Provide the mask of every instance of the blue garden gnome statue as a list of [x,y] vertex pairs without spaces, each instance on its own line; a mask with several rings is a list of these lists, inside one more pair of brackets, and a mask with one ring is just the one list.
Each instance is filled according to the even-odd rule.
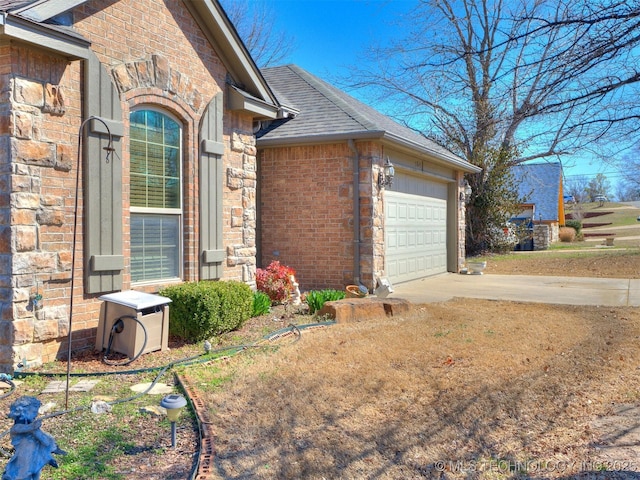
[[11,442],[15,449],[14,454],[7,464],[5,471],[2,475],[1,480],[39,480],[42,468],[47,464],[57,468],[58,464],[51,454],[55,453],[63,455],[67,453],[59,449],[53,437],[41,430],[42,420],[36,420],[41,403],[36,397],[24,396],[19,398],[11,405],[8,417],[14,419],[14,424],[10,430]]

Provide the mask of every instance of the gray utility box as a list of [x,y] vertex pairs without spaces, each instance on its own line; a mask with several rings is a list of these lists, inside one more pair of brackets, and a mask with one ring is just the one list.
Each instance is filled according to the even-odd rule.
[[[119,333],[114,333],[111,351],[124,354],[131,358],[139,354],[168,349],[169,305],[170,299],[162,296],[129,290],[100,296],[99,300],[103,300],[96,338],[96,350],[101,351],[108,348],[112,327],[119,319],[123,320],[123,330]],[[146,336],[146,345],[143,344]]]

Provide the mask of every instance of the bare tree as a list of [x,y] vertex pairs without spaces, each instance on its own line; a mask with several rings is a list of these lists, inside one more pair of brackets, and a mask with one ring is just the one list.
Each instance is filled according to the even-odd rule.
[[[623,174],[623,180],[622,184],[626,187],[627,192],[627,196],[637,197],[640,196],[640,142],[631,151],[624,155],[618,165],[619,169]],[[637,200],[637,198],[632,198],[628,200]]]
[[621,202],[636,201],[640,200],[640,185],[631,183],[619,182],[616,187],[616,199]]
[[294,44],[294,40],[292,36],[283,31],[276,31],[274,19],[275,13],[271,5],[263,0],[221,0],[226,12],[252,56],[257,65],[262,68],[276,65],[282,62],[291,54]]
[[564,190],[567,194],[572,196],[577,203],[583,203],[587,202],[589,198],[588,196],[587,189],[589,184],[589,180],[587,176],[581,175],[573,176],[569,178],[565,181]]
[[[637,2],[577,0],[514,0],[423,0],[407,21],[412,22],[410,36],[389,48],[376,50],[374,67],[357,70],[351,78],[353,87],[376,87],[388,103],[395,101],[395,116],[484,170],[481,174],[468,177],[473,189],[480,195],[492,175],[496,149],[519,153],[512,157],[512,164],[543,158],[552,159],[599,146],[604,138],[621,140],[636,132],[638,124],[638,48],[640,41],[640,6]],[[475,193],[468,205],[468,219],[484,212],[474,211],[482,201]],[[467,234],[467,243],[475,250],[474,240]]]
[[389,48],[376,50],[375,67],[357,72],[355,85],[379,87],[386,98],[392,94],[400,108],[396,114],[426,134],[440,139],[465,158],[478,165],[488,144],[517,147],[521,155],[516,161],[555,157],[592,146],[606,135],[612,135],[615,124],[626,125],[626,133],[636,130],[640,119],[636,97],[640,74],[637,70],[639,52],[635,48],[640,42],[640,5],[636,2],[583,1],[548,0],[508,2],[501,0],[423,0],[412,17],[414,21],[412,35]]

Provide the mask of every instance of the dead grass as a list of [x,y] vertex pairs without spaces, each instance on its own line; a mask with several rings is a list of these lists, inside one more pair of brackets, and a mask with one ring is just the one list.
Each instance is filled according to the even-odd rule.
[[610,278],[640,278],[640,247],[617,250],[613,249],[600,249],[596,251],[582,250],[572,252],[564,250],[556,250],[536,252],[514,252],[504,255],[481,257],[487,261],[487,272],[494,274],[508,274],[591,277]]
[[570,227],[561,227],[559,230],[559,238],[561,242],[569,243],[575,241],[576,236],[576,232],[574,228]]
[[411,317],[338,326],[303,334],[302,341],[270,353],[234,358],[218,376],[234,372],[233,379],[208,397],[214,425],[217,470],[221,478],[366,478],[387,479],[410,478],[512,478],[528,468],[527,478],[571,478],[587,466],[602,469],[593,447],[599,436],[589,424],[617,404],[638,402],[640,383],[638,340],[640,336],[640,311],[636,309],[545,306],[504,302],[460,300],[422,306]]

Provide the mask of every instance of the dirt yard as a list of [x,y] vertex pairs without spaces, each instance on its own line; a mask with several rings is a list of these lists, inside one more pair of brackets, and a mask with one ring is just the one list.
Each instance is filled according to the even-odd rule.
[[[640,404],[640,309],[553,306],[462,299],[439,304],[418,306],[411,316],[379,322],[364,321],[304,333],[298,343],[282,346],[277,353],[261,352],[234,358],[213,376],[234,378],[207,396],[215,433],[215,465],[219,478],[311,479],[334,478],[364,479],[433,478],[461,479],[554,478],[640,478],[640,416],[634,414]],[[603,276],[616,276],[625,263],[608,261],[598,273]],[[572,263],[573,274],[590,274],[593,264],[587,262],[583,269]],[[639,257],[632,255],[625,258],[637,266]]]

